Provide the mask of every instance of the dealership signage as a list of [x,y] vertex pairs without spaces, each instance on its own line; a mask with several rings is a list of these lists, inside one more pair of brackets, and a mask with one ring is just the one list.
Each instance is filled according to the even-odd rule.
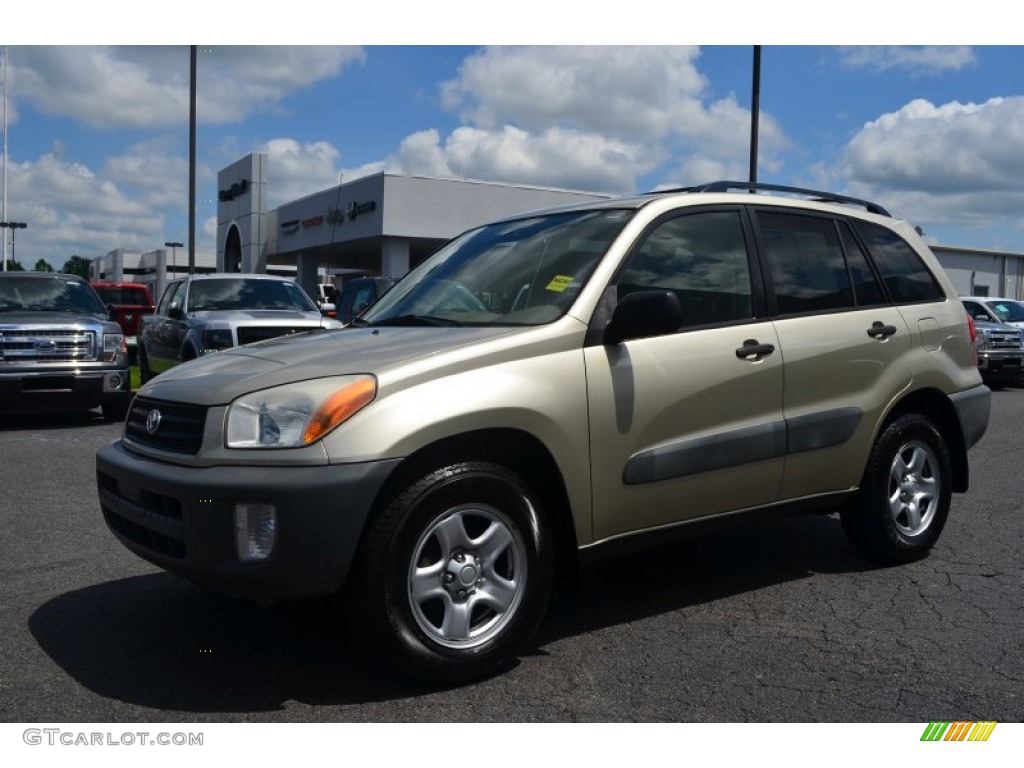
[[249,187],[250,183],[247,179],[243,179],[234,183],[227,189],[223,190],[219,190],[218,195],[220,201],[225,202],[229,202],[241,196],[246,193]]
[[360,203],[353,201],[347,206],[346,213],[350,220],[354,220],[357,216],[374,211],[376,207],[375,201]]
[[282,233],[288,235],[293,234],[301,228],[309,228],[321,226],[326,223],[335,226],[343,224],[345,219],[353,220],[359,216],[376,210],[376,202],[372,201],[360,203],[353,201],[344,208],[328,208],[327,215],[319,215],[301,219],[294,219],[280,223]]

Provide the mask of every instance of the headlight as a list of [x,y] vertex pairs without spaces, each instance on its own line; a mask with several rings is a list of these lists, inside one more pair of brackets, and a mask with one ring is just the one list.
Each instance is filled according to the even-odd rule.
[[983,350],[988,348],[990,339],[989,331],[982,329],[976,333],[976,346],[978,350]]
[[218,351],[219,350],[232,347],[234,343],[232,333],[230,329],[207,329],[202,332],[203,349],[201,350],[201,354]]
[[113,334],[103,333],[103,360],[106,362],[116,361],[118,353],[126,353],[127,351],[124,336],[123,334]]
[[229,406],[227,414],[226,445],[230,448],[288,448],[308,445],[323,437],[373,400],[376,394],[376,379],[369,375],[350,375],[300,382],[253,393],[240,397]]

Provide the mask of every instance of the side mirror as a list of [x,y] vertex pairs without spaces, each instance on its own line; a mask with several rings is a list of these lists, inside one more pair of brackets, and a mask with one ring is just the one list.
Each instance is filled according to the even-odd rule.
[[677,331],[683,322],[682,310],[678,297],[674,292],[665,290],[647,290],[629,294],[619,301],[606,332],[605,343],[614,344],[627,340],[668,334]]
[[177,306],[172,306],[168,311],[168,315],[171,319],[176,320],[182,320],[184,317],[184,313],[181,307]]

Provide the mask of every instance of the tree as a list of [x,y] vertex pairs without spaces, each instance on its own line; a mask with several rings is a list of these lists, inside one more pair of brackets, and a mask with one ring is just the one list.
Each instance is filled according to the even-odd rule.
[[24,271],[24,267],[17,261],[13,259],[7,259],[6,265],[7,271]]
[[89,267],[92,260],[76,255],[72,255],[64,264],[61,271],[64,273],[77,275],[87,280],[89,279]]
[[47,262],[45,258],[39,258],[35,264],[34,269],[35,271],[44,272],[54,272],[53,267]]

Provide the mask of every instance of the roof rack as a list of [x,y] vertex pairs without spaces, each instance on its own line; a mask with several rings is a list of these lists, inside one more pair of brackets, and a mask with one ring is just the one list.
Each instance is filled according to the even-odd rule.
[[870,213],[891,217],[890,213],[883,207],[873,202],[847,196],[803,188],[753,182],[725,181],[715,181],[703,185],[667,190],[660,190],[654,194],[669,192],[685,192],[702,193],[725,192],[732,190],[779,192],[804,196],[818,202],[838,203],[862,207]]

